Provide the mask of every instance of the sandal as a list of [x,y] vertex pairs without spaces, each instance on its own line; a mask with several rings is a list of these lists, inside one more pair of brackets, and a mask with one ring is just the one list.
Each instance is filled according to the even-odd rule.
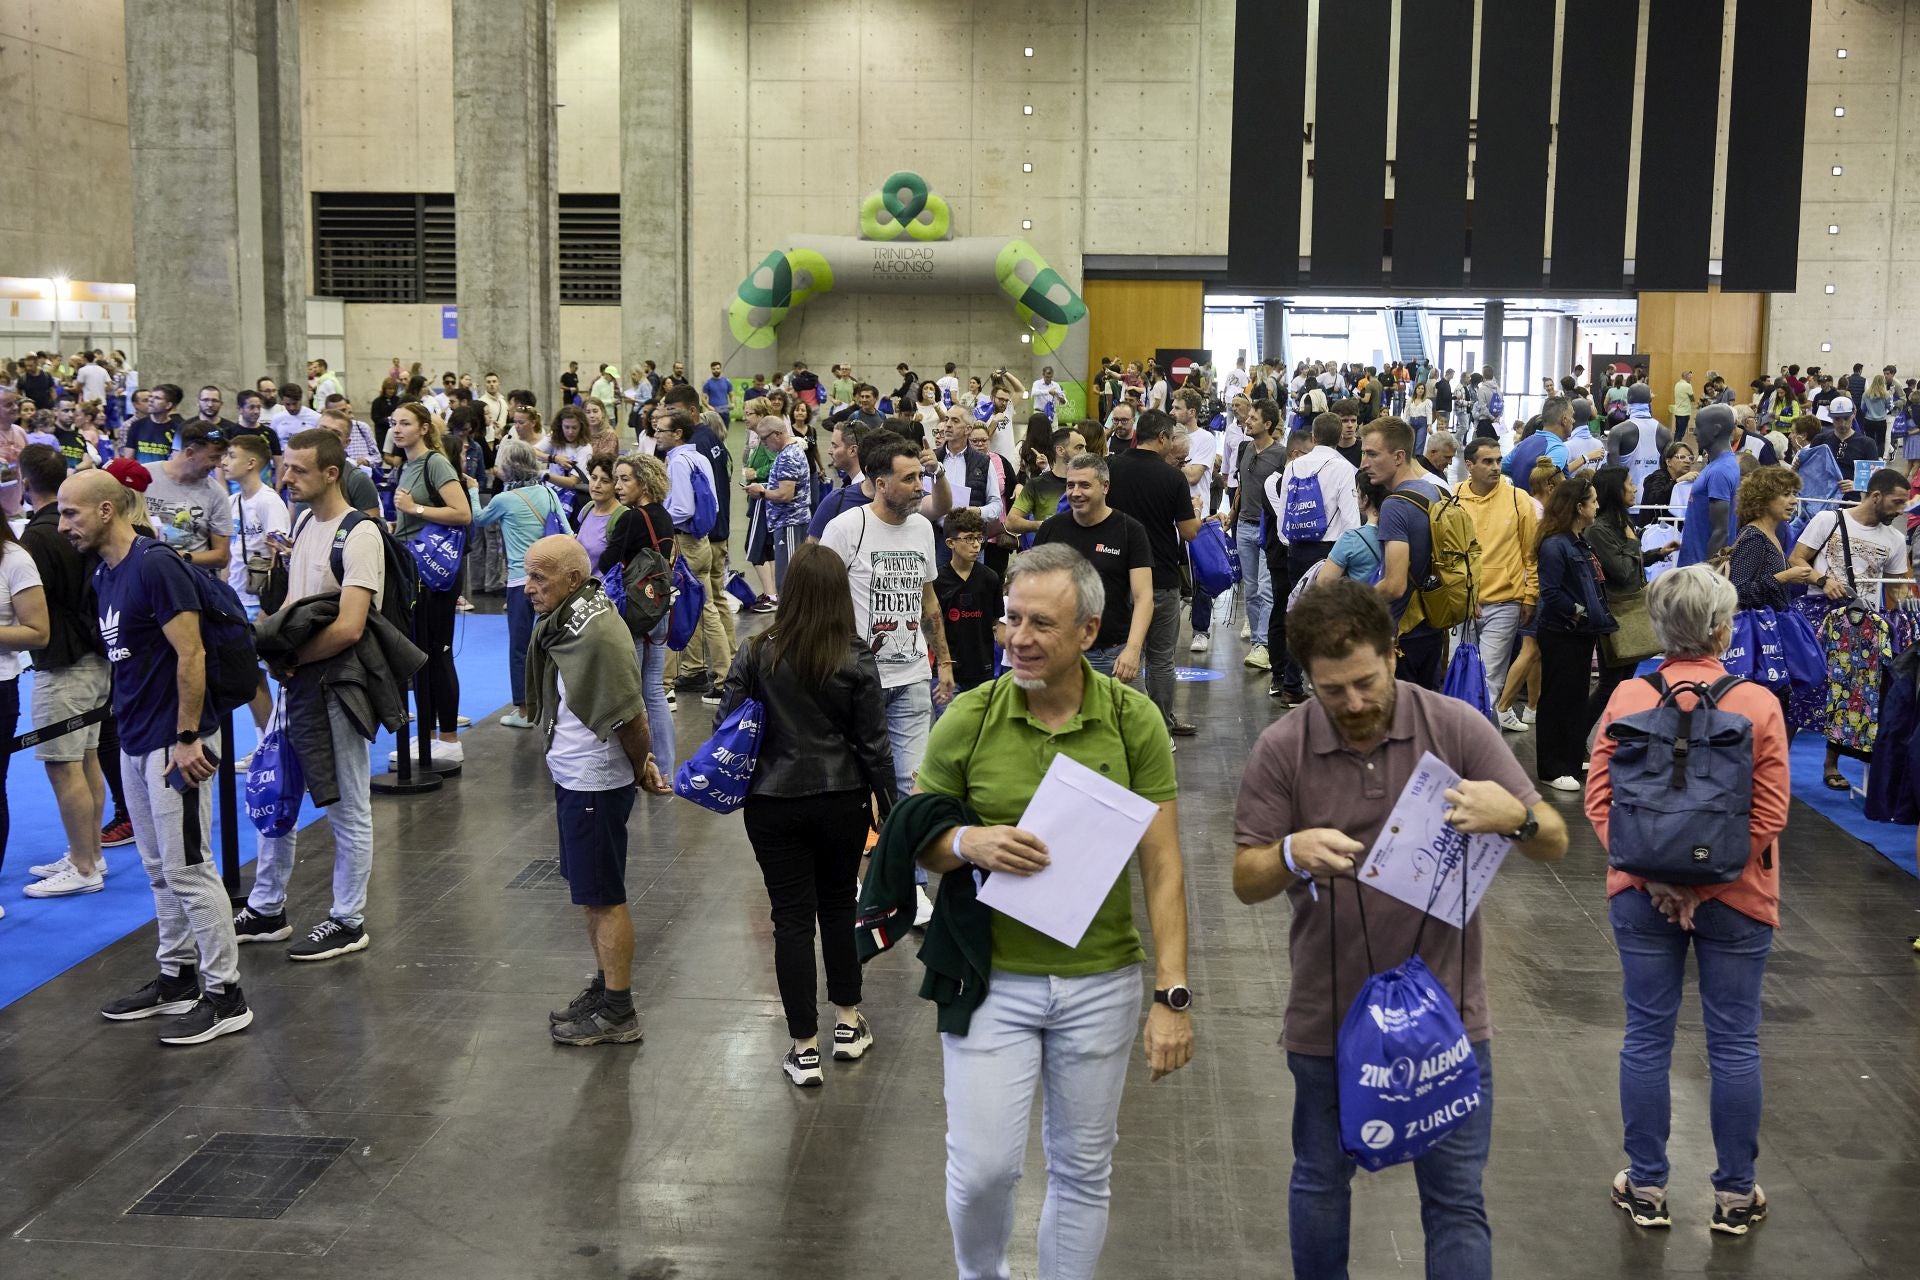
[[1836,770],[1829,770],[1824,773],[1823,780],[1824,785],[1829,789],[1837,791],[1850,791],[1850,784],[1843,774]]

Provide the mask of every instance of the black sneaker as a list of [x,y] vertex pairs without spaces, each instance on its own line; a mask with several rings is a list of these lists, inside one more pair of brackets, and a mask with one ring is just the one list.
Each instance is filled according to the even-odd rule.
[[289,938],[292,932],[284,911],[271,915],[258,914],[248,906],[244,906],[235,913],[233,922],[237,944],[276,942]]
[[371,940],[363,927],[350,926],[330,916],[311,930],[304,940],[288,948],[287,957],[293,961],[318,961],[365,949]]
[[562,1010],[549,1012],[550,1026],[576,1020],[598,1005],[605,990],[603,977],[597,973],[590,978],[587,986]]
[[1630,1170],[1623,1170],[1614,1178],[1610,1190],[1611,1202],[1628,1214],[1636,1225],[1645,1228],[1666,1228],[1672,1226],[1664,1188],[1633,1186],[1630,1181]]
[[108,1019],[119,1021],[137,1020],[155,1016],[186,1014],[194,1008],[200,996],[198,970],[188,966],[176,977],[168,977],[163,973],[133,993],[110,1002],[101,1008],[101,1015]]
[[675,680],[673,686],[676,691],[693,692],[697,693],[704,692],[709,688],[709,678],[705,669],[695,672],[683,674]]
[[870,1027],[862,1015],[854,1025],[842,1023],[836,1024],[833,1031],[833,1041],[832,1058],[837,1061],[856,1061],[873,1046],[874,1040]]
[[1191,723],[1182,721],[1176,719],[1168,726],[1170,734],[1176,737],[1191,737],[1197,735],[1197,726]]
[[818,1048],[792,1049],[783,1059],[782,1069],[793,1084],[800,1087],[820,1087],[824,1082]]
[[643,1038],[636,1011],[630,1007],[621,1013],[612,1012],[605,1001],[604,994],[577,1017],[550,1025],[550,1035],[557,1045],[588,1046],[606,1043],[639,1043]]
[[1738,1236],[1746,1235],[1750,1227],[1766,1218],[1768,1207],[1764,1191],[1756,1184],[1750,1193],[1743,1195],[1727,1192],[1715,1191],[1715,1207],[1710,1224],[1711,1230]]
[[221,1036],[241,1031],[251,1025],[254,1017],[239,987],[234,985],[222,993],[204,993],[191,1010],[174,1021],[158,1039],[162,1045],[185,1046],[205,1043]]

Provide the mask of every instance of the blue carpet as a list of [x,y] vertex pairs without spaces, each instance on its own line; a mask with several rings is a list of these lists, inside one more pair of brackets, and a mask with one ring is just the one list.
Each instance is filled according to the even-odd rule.
[[[12,828],[4,866],[0,868],[0,902],[7,914],[0,922],[0,1009],[153,920],[153,897],[134,845],[107,851],[110,872],[102,892],[44,901],[23,896],[29,866],[57,859],[67,845],[44,769],[29,749],[13,757],[7,790]],[[510,702],[505,615],[461,614],[456,625],[456,657],[461,677],[461,712],[478,723]],[[257,737],[250,717],[244,709],[236,714],[237,757],[251,753]],[[375,776],[387,772],[387,756],[394,748],[393,735],[383,734],[370,748]],[[243,865],[252,862],[258,836],[241,811],[239,851]],[[303,829],[322,815],[308,802],[299,822]],[[22,676],[21,705],[25,717],[32,672]],[[213,848],[218,858],[220,824],[216,797]],[[376,851],[381,836],[376,822]],[[17,733],[28,728],[24,718]]]
[[[1916,862],[1916,826],[1871,821],[1864,816],[1864,802],[1857,793],[1833,791],[1823,785],[1825,740],[1816,734],[1798,734],[1790,750],[1793,797],[1802,801],[1849,834],[1861,840],[1910,875],[1920,878],[1920,866]],[[1857,790],[1865,789],[1866,763],[1842,757],[1838,767]]]

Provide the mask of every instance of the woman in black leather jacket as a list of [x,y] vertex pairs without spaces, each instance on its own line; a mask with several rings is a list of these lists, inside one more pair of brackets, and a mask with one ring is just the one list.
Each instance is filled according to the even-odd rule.
[[765,708],[760,748],[743,809],[745,825],[768,890],[775,937],[775,969],[792,1043],[782,1068],[796,1086],[821,1085],[813,921],[818,920],[829,998],[836,1008],[832,1053],[836,1061],[858,1060],[874,1041],[860,1011],[861,973],[855,950],[856,879],[875,800],[882,818],[894,802],[894,772],[881,687],[872,655],[857,634],[845,565],[834,552],[816,544],[802,547],[791,562],[773,625],[741,648],[724,683],[716,724],[749,696]]

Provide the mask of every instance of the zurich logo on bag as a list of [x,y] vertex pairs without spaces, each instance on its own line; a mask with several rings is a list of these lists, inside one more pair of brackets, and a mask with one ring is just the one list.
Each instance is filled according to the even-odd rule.
[[304,777],[297,755],[285,731],[284,703],[276,703],[271,720],[252,758],[245,778],[245,799],[248,816],[262,835],[269,837],[285,836],[295,829],[299,817],[304,789]]
[[1288,543],[1322,542],[1330,522],[1318,475],[1295,474],[1286,481],[1281,531]]
[[451,589],[455,583],[464,551],[467,531],[466,526],[447,526],[429,523],[406,544],[416,563],[424,590],[437,592]]
[[760,701],[749,696],[721,722],[710,739],[697,748],[679,768],[673,785],[676,794],[716,813],[731,814],[744,804],[757,758],[764,722],[765,711]]
[[1341,1142],[1346,1153],[1370,1172],[1418,1158],[1482,1106],[1479,1065],[1453,1001],[1417,953],[1400,966],[1369,978],[1354,1001],[1339,1031],[1336,1054]]

